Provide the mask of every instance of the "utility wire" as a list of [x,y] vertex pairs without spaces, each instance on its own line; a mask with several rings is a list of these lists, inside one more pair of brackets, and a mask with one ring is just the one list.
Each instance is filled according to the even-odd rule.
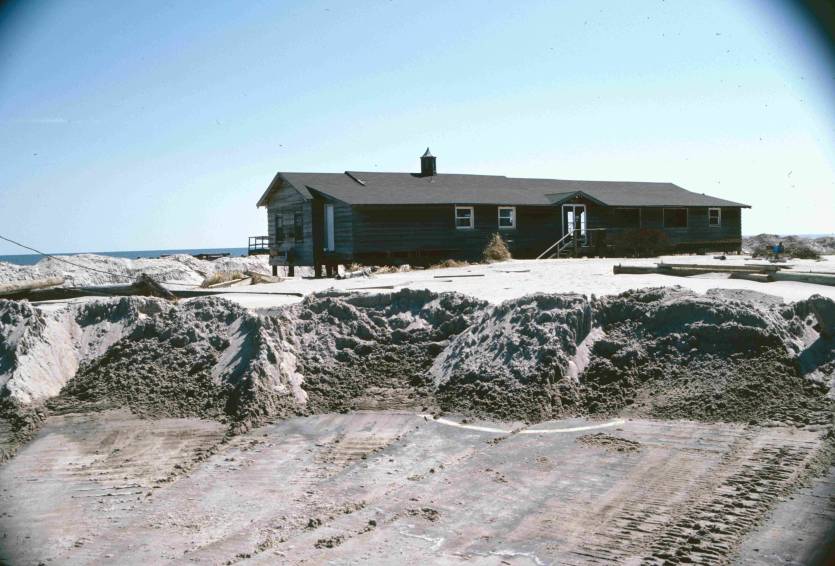
[[[61,257],[46,253],[13,240],[1,235],[0,238],[1,239],[46,257],[48,257],[64,263],[92,271],[108,275],[115,277],[122,278],[130,275],[128,274],[116,273],[98,269],[80,264],[67,260]],[[192,287],[195,285],[184,283],[165,282],[166,285],[170,285],[188,287]]]
[[81,268],[115,277],[121,278],[127,276],[125,274],[116,273],[98,269],[73,262],[51,254],[46,253],[13,240],[1,235],[0,234],[0,239],[4,240],[23,248],[37,253],[43,256],[51,258],[61,262]]

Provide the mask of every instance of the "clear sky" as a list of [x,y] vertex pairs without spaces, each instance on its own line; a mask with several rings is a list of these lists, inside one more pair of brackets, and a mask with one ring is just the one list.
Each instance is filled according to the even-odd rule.
[[[52,252],[228,246],[245,246],[247,236],[266,233],[266,214],[254,204],[277,170],[340,172],[346,170],[415,171],[427,145],[438,158],[438,171],[568,179],[670,181],[686,188],[753,205],[743,213],[743,232],[815,233],[835,231],[835,65],[825,43],[785,3],[761,0],[607,1],[317,1],[141,2],[35,1],[6,5],[0,12],[0,233]],[[0,241],[0,254],[24,251]]]

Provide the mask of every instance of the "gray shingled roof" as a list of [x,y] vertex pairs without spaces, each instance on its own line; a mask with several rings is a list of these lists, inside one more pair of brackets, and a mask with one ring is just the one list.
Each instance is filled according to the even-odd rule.
[[279,173],[259,201],[259,207],[266,204],[278,179],[283,177],[307,198],[311,198],[309,189],[353,205],[391,205],[456,203],[465,204],[554,205],[581,193],[608,206],[628,207],[645,206],[690,206],[695,207],[718,206],[751,208],[747,205],[689,191],[670,183],[589,181],[513,178],[498,176],[455,174],[441,174],[424,177],[408,173],[348,172],[344,173]]

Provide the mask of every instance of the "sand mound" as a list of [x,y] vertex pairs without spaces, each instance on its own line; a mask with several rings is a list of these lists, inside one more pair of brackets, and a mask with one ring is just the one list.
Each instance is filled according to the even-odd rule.
[[199,285],[205,277],[217,271],[251,271],[269,273],[268,256],[227,257],[212,261],[204,261],[185,254],[180,254],[158,259],[131,259],[89,254],[80,254],[62,258],[77,265],[72,265],[51,257],[46,257],[33,266],[22,266],[0,261],[0,282],[33,279],[55,276],[64,276],[66,280],[65,286],[88,286],[122,284],[130,284],[142,273],[146,274],[161,282],[191,285]]
[[756,252],[761,253],[768,252],[775,245],[782,241],[785,248],[790,255],[792,249],[803,248],[807,248],[821,255],[828,255],[835,254],[835,236],[808,237],[791,235],[787,236],[783,236],[775,234],[760,234],[755,236],[743,237],[742,248],[748,253]]
[[167,303],[153,299],[128,297],[119,299],[104,299],[48,314],[25,302],[0,300],[0,389],[2,396],[19,405],[35,403],[56,395],[84,362],[98,358],[112,345],[125,337],[140,319],[171,308]]
[[442,408],[495,415],[507,418],[539,420],[565,413],[563,405],[576,405],[576,382],[567,377],[571,360],[577,351],[577,345],[590,333],[592,318],[591,308],[584,296],[538,294],[510,301],[484,311],[469,328],[454,338],[449,345],[434,361],[431,371]]
[[833,301],[818,296],[790,306],[770,304],[760,301],[741,301],[718,292],[701,296],[680,287],[634,291],[598,300],[594,305],[595,319],[606,335],[593,345],[590,363],[582,378],[586,407],[589,412],[618,412],[626,408],[629,413],[668,418],[759,422],[776,421],[798,424],[825,424],[831,420],[831,403],[825,397],[830,384],[804,376],[813,368],[804,368],[801,360],[812,346],[832,352],[834,344],[821,337],[814,316]]
[[432,389],[428,371],[434,359],[446,346],[449,338],[465,330],[476,315],[488,307],[485,302],[452,293],[441,295],[427,291],[402,290],[396,293],[376,295],[329,293],[310,296],[301,303],[287,308],[281,315],[287,328],[292,328],[294,345],[298,355],[300,372],[304,375],[304,388],[310,398],[309,409],[316,412],[361,408],[432,405]]
[[226,421],[238,429],[288,414],[378,408],[439,409],[467,414],[534,421],[574,414],[625,414],[705,420],[825,424],[832,420],[832,384],[835,377],[835,302],[818,296],[786,306],[762,294],[716,291],[701,295],[679,288],[638,290],[590,301],[579,295],[533,295],[496,306],[460,294],[407,290],[378,295],[326,292],[259,316],[221,298],[200,298],[174,305],[154,298],[119,298],[71,305],[55,313],[45,313],[24,302],[0,301],[0,417],[30,414],[46,401],[51,411],[83,411],[123,405],[145,416],[200,416]]
[[77,410],[86,404],[127,406],[137,414],[153,416],[198,416],[242,423],[268,416],[285,415],[303,405],[307,397],[300,387],[300,377],[295,371],[295,360],[283,342],[284,331],[270,319],[256,316],[231,302],[213,298],[201,298],[176,307],[165,304],[156,315],[142,318],[118,341],[112,344],[104,354],[80,366],[75,376],[62,391],[60,400],[52,405],[63,410]]

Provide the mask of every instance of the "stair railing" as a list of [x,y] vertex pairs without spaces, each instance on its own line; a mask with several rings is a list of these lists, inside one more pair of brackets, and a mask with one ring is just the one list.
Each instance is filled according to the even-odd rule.
[[[543,252],[536,258],[537,260],[541,259],[554,249],[554,248],[558,246],[568,239],[569,239],[573,236],[573,232],[568,232]],[[558,250],[558,252],[562,250]]]

